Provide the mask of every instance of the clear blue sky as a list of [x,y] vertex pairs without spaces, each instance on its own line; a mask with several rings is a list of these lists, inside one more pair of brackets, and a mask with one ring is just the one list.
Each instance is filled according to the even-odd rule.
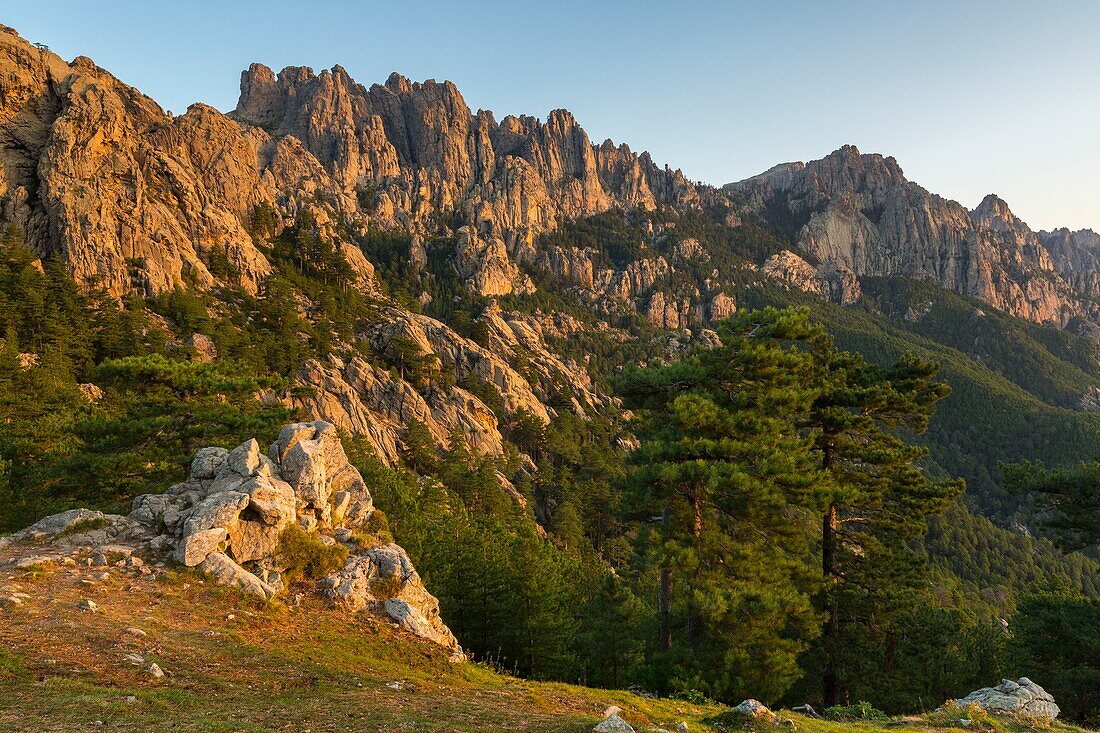
[[752,175],[780,161],[816,159],[845,143],[895,156],[911,179],[973,208],[987,192],[998,192],[1033,228],[1100,226],[1100,1],[934,0],[722,2],[626,1],[467,2],[401,1],[348,3],[269,0],[257,3],[100,0],[93,3],[0,0],[0,20],[69,59],[82,53],[178,113],[197,100],[228,110],[235,105],[240,71],[255,60],[271,66],[305,65],[320,69],[339,63],[363,84],[382,81],[394,69],[414,79],[452,79],[472,108],[542,116],[555,107],[570,108],[597,143],[608,136],[684,170],[691,178],[719,184]]

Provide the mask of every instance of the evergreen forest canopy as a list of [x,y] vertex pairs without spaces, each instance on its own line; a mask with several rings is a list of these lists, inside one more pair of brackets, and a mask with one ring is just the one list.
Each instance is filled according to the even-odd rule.
[[[499,458],[485,460],[456,433],[443,451],[422,423],[408,425],[401,467],[385,467],[361,437],[345,440],[396,540],[408,550],[460,642],[477,658],[524,676],[729,701],[856,703],[863,700],[890,712],[915,711],[1010,675],[1032,674],[1053,692],[1067,715],[1082,721],[1100,715],[1100,668],[1100,566],[1087,551],[1097,543],[1095,465],[1076,462],[1100,455],[1100,417],[1065,406],[1088,383],[1089,355],[1078,339],[1000,314],[988,314],[965,343],[957,326],[975,310],[972,302],[918,282],[866,279],[867,305],[843,308],[763,285],[739,292],[741,313],[720,326],[721,346],[668,352],[667,338],[635,314],[600,314],[568,288],[534,271],[538,292],[502,299],[502,306],[526,312],[561,312],[590,324],[605,318],[626,340],[590,330],[550,343],[563,357],[586,357],[596,382],[634,412],[629,423],[614,409],[584,420],[563,408],[547,425],[529,415],[502,422],[507,445]],[[252,233],[277,270],[254,296],[230,287],[206,294],[186,288],[123,303],[77,288],[57,259],[36,260],[14,226],[4,231],[0,254],[0,531],[12,531],[50,512],[77,505],[124,509],[131,497],[180,481],[196,448],[272,438],[294,411],[257,395],[292,388],[294,371],[305,359],[349,349],[415,383],[448,387],[455,380],[409,348],[378,354],[355,336],[378,316],[378,302],[347,286],[353,276],[340,253],[323,242],[308,219],[278,234],[260,209]],[[445,232],[427,242],[427,267],[405,266],[409,237],[376,231],[357,242],[377,267],[388,298],[434,317],[476,341],[485,300],[462,288],[447,257],[454,244]],[[707,211],[680,215],[679,234],[697,238],[712,256],[700,278],[716,267],[736,282],[739,262],[778,250],[782,234],[754,221],[737,230],[715,225]],[[635,257],[646,215],[611,212],[564,226],[550,236],[558,245],[597,248],[612,265]],[[211,363],[192,360],[191,333],[209,334],[220,356]],[[488,383],[464,384],[501,417],[500,397]],[[889,315],[931,299],[930,316],[911,323]],[[1005,529],[1031,520],[1059,544]],[[299,292],[314,305],[307,318],[294,303]]]

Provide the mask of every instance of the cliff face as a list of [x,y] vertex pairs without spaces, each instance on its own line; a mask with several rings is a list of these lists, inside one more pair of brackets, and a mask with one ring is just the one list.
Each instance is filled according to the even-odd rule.
[[903,276],[934,280],[942,285],[1029,320],[1063,326],[1075,318],[1096,318],[1095,306],[1087,301],[1087,283],[1095,281],[1095,260],[1074,243],[1071,232],[1062,237],[1067,243],[1053,255],[1047,245],[1059,235],[1037,235],[1012,213],[1004,202],[991,194],[972,212],[907,180],[894,158],[862,153],[849,145],[820,160],[778,166],[762,174],[725,187],[739,202],[742,212],[764,216],[778,208],[793,220],[805,222],[797,234],[797,246],[829,267],[844,266],[859,276]]
[[678,171],[658,168],[646,153],[640,156],[609,141],[595,147],[569,111],[553,110],[545,122],[535,118],[509,116],[498,122],[490,111],[472,112],[455,86],[449,82],[413,83],[398,74],[369,88],[356,84],[340,66],[315,74],[310,68],[287,67],[277,75],[257,63],[242,73],[240,99],[232,117],[278,135],[297,137],[349,197],[355,194],[360,206],[355,213],[378,226],[420,231],[446,216],[456,214],[472,228],[464,233],[459,252],[461,270],[469,284],[484,295],[502,295],[530,289],[511,261],[532,256],[535,235],[569,219],[605,211],[612,207],[652,209],[660,205],[691,205],[699,202],[699,191]]
[[21,226],[29,243],[42,254],[59,252],[79,281],[102,284],[116,296],[132,290],[153,292],[184,282],[206,287],[215,281],[206,264],[215,247],[229,259],[241,284],[252,290],[271,267],[254,247],[241,221],[253,203],[273,195],[275,182],[258,167],[261,149],[274,158],[280,145],[237,126],[209,107],[195,104],[183,117],[171,118],[154,102],[80,56],[68,65],[47,51],[30,46],[7,28],[0,32],[0,65],[4,91],[0,104],[0,210],[5,221]]
[[270,202],[285,223],[309,209],[329,236],[339,237],[338,222],[357,230],[371,226],[422,231],[453,215],[472,226],[458,255],[469,284],[487,296],[530,289],[512,261],[520,250],[531,252],[535,236],[564,220],[609,209],[697,202],[698,192],[683,176],[609,142],[594,147],[568,111],[556,110],[545,122],[529,117],[508,117],[498,123],[490,112],[472,112],[451,82],[414,84],[395,74],[385,84],[364,88],[339,67],[315,75],[310,69],[291,67],[277,75],[259,64],[242,73],[240,103],[231,117],[199,103],[177,118],[81,56],[69,64],[6,28],[0,30],[0,72],[5,86],[0,111],[0,217],[23,228],[27,240],[40,254],[59,253],[80,282],[102,284],[113,294],[160,292],[180,284],[208,287],[217,281],[210,260],[228,258],[233,282],[253,291],[271,267],[247,233],[254,205]]

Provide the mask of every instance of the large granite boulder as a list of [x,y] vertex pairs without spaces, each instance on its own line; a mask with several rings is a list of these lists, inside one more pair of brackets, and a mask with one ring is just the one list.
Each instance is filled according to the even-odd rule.
[[1060,711],[1052,696],[1040,686],[1024,676],[1015,681],[1005,679],[998,686],[976,690],[956,702],[961,706],[976,704],[989,712],[1006,713],[1051,720],[1056,719]]

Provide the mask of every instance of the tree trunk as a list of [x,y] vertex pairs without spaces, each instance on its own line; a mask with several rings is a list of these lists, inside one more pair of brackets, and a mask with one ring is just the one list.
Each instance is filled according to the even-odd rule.
[[834,656],[836,639],[839,632],[839,610],[835,595],[834,579],[838,577],[836,550],[837,508],[831,505],[822,519],[822,568],[825,591],[826,618],[823,627],[824,658],[822,684],[824,706],[829,707],[839,704],[839,683]]
[[[670,623],[671,609],[671,572],[668,557],[663,557],[660,572],[660,581],[658,619],[659,623],[658,628],[659,638],[658,651],[667,653],[671,648],[671,627]],[[666,538],[669,516],[669,508],[666,503],[662,517],[662,526],[664,530],[662,534],[662,539]]]
[[694,514],[693,521],[693,535],[696,540],[700,539],[703,527],[702,504],[702,491],[699,487],[695,487],[693,491],[692,498],[693,510]]
[[667,560],[662,566],[660,572],[659,613],[659,652],[668,652],[671,648],[671,630],[670,623],[671,601],[671,575]]

